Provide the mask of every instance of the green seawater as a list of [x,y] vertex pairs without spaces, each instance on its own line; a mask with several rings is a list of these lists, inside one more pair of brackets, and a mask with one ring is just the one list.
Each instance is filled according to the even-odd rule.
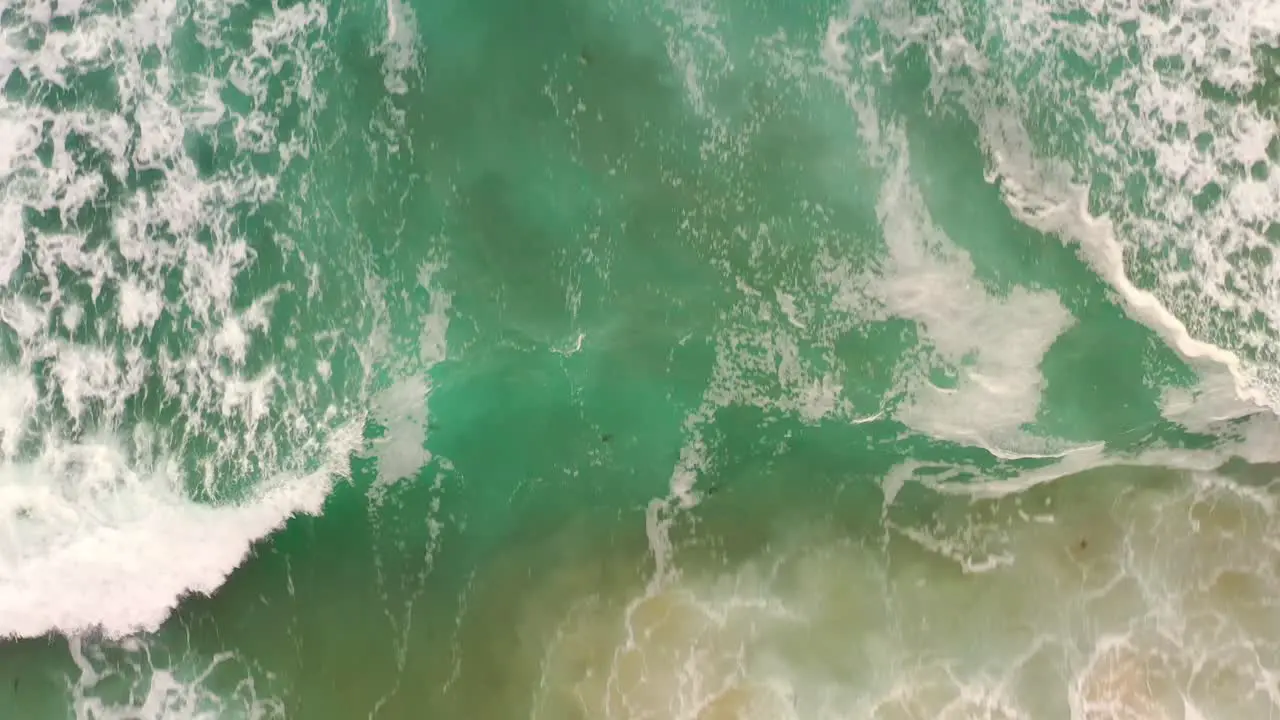
[[1276,400],[1275,202],[1280,200],[1275,56],[1280,30],[1266,5],[1159,3],[1126,14],[1084,3],[721,0],[116,1],[0,6],[0,635],[0,718],[594,719],[1265,718],[1280,709],[1280,574]]

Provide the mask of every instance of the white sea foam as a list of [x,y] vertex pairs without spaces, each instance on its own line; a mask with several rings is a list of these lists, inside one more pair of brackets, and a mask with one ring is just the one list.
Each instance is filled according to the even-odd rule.
[[387,0],[386,6],[387,28],[383,47],[384,75],[384,84],[389,93],[402,94],[408,90],[406,75],[412,72],[416,66],[416,52],[417,36],[415,15],[409,4],[400,0]]
[[[124,11],[59,3],[70,23],[48,27],[50,5],[35,1],[8,5],[0,38],[0,85],[31,88],[0,98],[0,288],[0,326],[14,350],[0,359],[0,637],[99,628],[112,636],[158,625],[183,594],[212,592],[245,556],[252,544],[297,512],[315,512],[361,439],[363,379],[307,375],[278,354],[314,341],[322,368],[336,351],[356,353],[369,324],[356,318],[320,337],[284,337],[295,329],[271,326],[280,293],[300,291],[300,279],[281,278],[275,286],[253,285],[245,271],[257,261],[245,215],[275,200],[284,169],[309,152],[309,125],[317,108],[315,34],[328,21],[322,4],[305,2],[259,12],[242,44],[216,37],[231,5],[204,1],[187,6],[164,0],[135,3]],[[217,67],[183,67],[191,59],[173,49],[171,34],[190,19]],[[211,165],[192,141],[226,151],[229,136],[238,161]],[[350,278],[335,276],[308,301],[334,300]],[[277,114],[291,106],[299,112],[300,128],[282,127]],[[87,98],[73,107],[49,100],[63,90]],[[220,100],[236,91],[252,102],[233,110]],[[277,158],[265,171],[246,161],[252,153]],[[104,69],[111,85],[97,88],[84,75]],[[146,171],[153,181],[138,187],[134,174]]]
[[190,593],[211,593],[246,556],[252,542],[276,529],[293,513],[318,513],[333,479],[346,471],[347,456],[360,446],[360,427],[356,425],[332,436],[329,459],[314,472],[304,477],[279,476],[248,503],[217,507],[193,503],[185,493],[173,462],[140,471],[117,446],[84,442],[66,448],[50,448],[34,463],[8,463],[0,473],[0,513],[9,518],[0,541],[0,616],[4,635],[37,636],[48,631],[99,628],[112,635],[158,626],[181,597]]
[[432,455],[426,448],[428,408],[427,403],[431,386],[424,380],[416,377],[401,379],[373,397],[373,418],[386,428],[386,437],[375,443],[375,455],[378,459],[379,479],[380,485],[411,477],[431,460]]
[[[1006,201],[1016,217],[1030,226],[1078,244],[1083,256],[1100,276],[1115,289],[1123,306],[1132,318],[1151,328],[1184,358],[1200,366],[1207,388],[1213,388],[1217,374],[1226,374],[1231,380],[1238,400],[1255,408],[1268,407],[1271,402],[1267,389],[1253,382],[1253,373],[1236,353],[1193,337],[1185,324],[1150,291],[1139,288],[1127,276],[1123,247],[1118,239],[1114,225],[1107,219],[1092,216],[1088,209],[1088,188],[1050,180],[1051,175],[1037,170],[1036,161],[1029,156],[1026,143],[999,144],[990,151],[993,166],[990,178],[999,182]],[[997,137],[1005,142],[1018,131],[1006,127],[1001,132],[989,131],[988,137]]]
[[420,317],[421,329],[419,340],[419,357],[424,371],[445,360],[447,334],[450,322],[450,312],[452,305],[452,295],[440,288],[434,280],[436,274],[442,270],[443,263],[424,263],[419,269],[418,278],[419,284],[430,294],[429,311]]
[[398,378],[372,398],[373,418],[385,427],[386,435],[375,443],[375,456],[379,461],[378,493],[392,483],[412,476],[431,460],[432,454],[426,448],[428,417],[428,400],[433,387],[429,374],[432,368],[446,359],[452,295],[437,286],[433,278],[443,267],[443,263],[425,263],[418,269],[418,283],[430,296],[428,310],[419,317],[418,362],[405,365],[397,369]]
[[[936,14],[916,17],[904,2],[859,7],[853,15],[873,18],[884,35],[857,53],[858,69],[846,52],[843,73],[885,70],[884,55],[922,47],[932,75],[930,94],[936,104],[964,109],[979,127],[991,168],[988,180],[999,183],[1012,210],[1024,222],[1077,244],[1096,272],[1116,290],[1125,309],[1194,363],[1213,365],[1230,374],[1243,401],[1280,409],[1280,298],[1275,294],[1280,267],[1274,248],[1274,208],[1280,200],[1274,91],[1280,81],[1262,59],[1280,46],[1280,12],[1271,2],[1175,2],[1154,6],[1068,0],[981,3],[944,2]],[[830,27],[837,39],[852,25],[844,18]]]
[[1017,288],[1004,298],[993,297],[974,275],[971,263],[932,222],[917,189],[910,179],[904,138],[899,128],[878,129],[883,141],[899,148],[880,195],[878,209],[890,255],[884,278],[875,283],[890,313],[919,322],[926,340],[959,371],[955,387],[941,388],[924,379],[914,381],[910,399],[894,415],[908,426],[938,438],[984,447],[999,458],[1061,452],[1064,447],[1024,434],[1021,427],[1035,421],[1043,383],[1038,364],[1054,340],[1076,322],[1054,294]]

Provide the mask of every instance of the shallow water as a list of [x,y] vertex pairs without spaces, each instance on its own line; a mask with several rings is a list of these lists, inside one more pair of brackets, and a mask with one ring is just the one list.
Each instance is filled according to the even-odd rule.
[[40,2],[0,7],[0,636],[0,718],[158,718],[1257,718],[1280,710],[1275,544],[1280,314],[1275,288],[1280,16],[1269,2],[1128,5],[1082,2],[577,2]]
[[[157,636],[122,642],[74,641],[69,649],[81,667],[67,667],[87,716],[129,704],[147,718],[167,713],[335,718],[358,717],[715,718],[842,717],[895,718],[1137,718],[1266,717],[1276,707],[1270,679],[1278,648],[1274,490],[1199,470],[1167,471],[1121,466],[1071,476],[993,500],[920,489],[902,491],[889,506],[874,506],[849,488],[830,497],[789,497],[786,508],[726,489],[673,529],[679,571],[656,583],[641,511],[601,514],[579,511],[522,520],[487,556],[460,568],[443,542],[430,559],[406,537],[400,568],[380,567],[368,550],[379,521],[333,513],[292,525],[210,599],[188,601]],[[5,673],[21,717],[44,717],[67,642],[38,640],[7,647]],[[794,460],[772,477],[779,481],[805,479],[805,464]]]

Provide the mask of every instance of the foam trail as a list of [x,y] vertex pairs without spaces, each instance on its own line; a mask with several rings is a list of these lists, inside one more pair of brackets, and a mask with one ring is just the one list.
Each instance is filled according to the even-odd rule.
[[1036,420],[1043,380],[1038,369],[1042,358],[1054,341],[1076,322],[1054,294],[1017,288],[1004,298],[990,297],[975,278],[971,262],[932,221],[908,172],[906,138],[899,127],[877,128],[886,152],[894,153],[877,205],[891,260],[885,279],[875,284],[891,313],[918,322],[925,337],[946,360],[957,365],[969,357],[969,365],[960,369],[958,387],[942,390],[926,380],[916,380],[912,399],[895,414],[900,421],[930,436],[981,447],[997,458],[1055,457],[1069,450],[1067,445],[1029,436],[1021,429]]
[[418,362],[399,370],[399,378],[372,398],[373,417],[387,429],[387,436],[374,443],[375,456],[379,461],[379,480],[373,493],[376,500],[391,483],[411,477],[431,460],[432,454],[426,448],[428,416],[428,402],[432,387],[428,374],[431,368],[445,360],[447,353],[447,341],[452,295],[434,285],[432,277],[444,267],[439,263],[426,263],[419,267],[418,284],[431,295],[429,310],[418,318],[421,328],[418,344]]
[[400,0],[387,0],[386,9],[387,31],[382,50],[384,58],[384,84],[388,92],[395,94],[404,94],[408,88],[406,75],[413,71],[416,59],[416,20],[411,7]]
[[[237,672],[240,664],[234,654],[225,651],[210,658],[179,658],[148,639],[130,638],[118,642],[88,641],[80,637],[70,637],[68,643],[71,658],[78,673],[70,690],[76,720],[219,720],[223,718],[244,718],[248,720],[264,720],[287,717],[284,702],[265,694],[251,676],[244,678],[232,692],[218,692],[213,686],[213,678]],[[128,688],[128,699],[119,698],[120,688]]]

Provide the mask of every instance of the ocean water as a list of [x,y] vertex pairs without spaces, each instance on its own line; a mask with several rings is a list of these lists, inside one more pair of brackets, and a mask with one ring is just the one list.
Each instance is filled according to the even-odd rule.
[[1269,0],[115,0],[0,0],[0,719],[125,719],[812,720],[1227,720],[1280,717],[1280,5]]

